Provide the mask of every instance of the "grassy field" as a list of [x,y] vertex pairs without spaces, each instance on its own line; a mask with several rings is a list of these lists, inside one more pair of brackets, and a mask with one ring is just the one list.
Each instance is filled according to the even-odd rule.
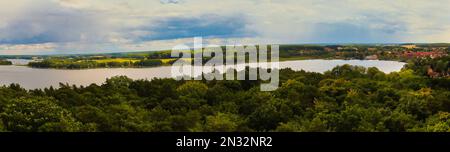
[[[161,59],[162,63],[165,64],[175,60],[179,60],[177,59]],[[191,61],[193,59],[181,59],[187,62]]]
[[161,62],[164,64],[168,63],[177,59],[161,59]]

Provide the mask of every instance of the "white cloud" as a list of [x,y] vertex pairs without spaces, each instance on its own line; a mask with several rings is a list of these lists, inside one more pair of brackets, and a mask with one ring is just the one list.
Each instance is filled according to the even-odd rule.
[[56,44],[50,43],[45,43],[41,44],[30,44],[24,45],[26,44],[10,45],[0,45],[0,54],[7,55],[14,55],[21,54],[19,55],[32,54],[48,54],[55,53],[54,51],[57,46]]
[[[225,18],[236,17],[244,23],[240,29],[253,34],[245,37],[209,37],[212,39],[224,41],[235,40],[241,40],[278,43],[311,43],[334,42],[448,42],[450,37],[450,12],[448,8],[450,0],[364,0],[251,0],[246,1],[236,0],[219,1],[203,0],[72,0],[43,0],[38,2],[29,0],[16,0],[12,2],[0,1],[0,44],[10,43],[39,42],[57,44],[60,53],[73,52],[90,52],[102,50],[125,51],[132,51],[133,46],[142,46],[142,44],[151,44],[152,48],[160,48],[170,46],[186,39],[164,40],[157,40],[150,42],[143,42],[142,37],[164,33],[164,31],[153,31],[162,25],[161,21],[173,19],[193,18],[213,15]],[[215,22],[214,18],[209,18],[209,20],[201,23],[192,23],[199,27]],[[18,54],[22,53],[17,49]]]

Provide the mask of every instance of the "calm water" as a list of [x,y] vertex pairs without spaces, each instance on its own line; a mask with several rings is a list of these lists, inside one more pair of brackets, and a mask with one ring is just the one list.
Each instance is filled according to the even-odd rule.
[[[39,69],[35,69],[24,66],[0,66],[0,85],[8,85],[12,83],[18,83],[23,87],[28,89],[41,88],[52,86],[59,86],[60,82],[78,85],[83,85],[85,86],[94,83],[101,84],[108,78],[119,75],[124,75],[134,79],[141,79],[164,78],[171,77],[171,67],[167,66],[150,68],[142,68],[138,69],[132,68],[95,69],[77,70]],[[393,61],[361,60],[303,60],[299,61],[292,61],[280,62],[280,68],[290,68],[294,70],[300,70],[302,69],[306,71],[317,72],[324,72],[331,69],[336,66],[346,64],[368,67],[376,67],[385,73],[389,73],[394,71],[398,71],[403,67],[405,63]],[[26,63],[28,61],[22,60],[18,64]]]

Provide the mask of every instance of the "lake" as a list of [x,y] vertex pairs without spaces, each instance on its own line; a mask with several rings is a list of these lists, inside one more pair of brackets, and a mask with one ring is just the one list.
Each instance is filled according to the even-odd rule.
[[[0,66],[0,85],[8,85],[12,83],[17,83],[27,89],[43,88],[51,86],[58,87],[60,82],[65,83],[86,86],[93,83],[102,84],[106,79],[114,76],[123,75],[133,79],[141,79],[164,78],[171,77],[171,66],[167,66],[148,68],[110,68],[96,69],[74,70],[48,69],[40,69],[30,68],[26,66],[21,66],[13,65],[11,66]],[[348,64],[369,67],[376,67],[382,71],[388,73],[401,70],[401,69],[406,63],[394,61],[364,60],[300,60],[298,61],[288,61],[280,62],[280,68],[290,68],[294,70],[302,70],[313,72],[318,72],[322,73],[338,65]],[[29,62],[25,60],[17,60],[12,63],[23,64]]]

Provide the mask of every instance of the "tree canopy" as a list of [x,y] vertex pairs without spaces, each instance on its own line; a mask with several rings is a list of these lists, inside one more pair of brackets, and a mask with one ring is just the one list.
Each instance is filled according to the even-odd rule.
[[[176,81],[172,79],[135,80],[122,76],[110,78],[103,85],[73,86],[62,84],[57,88],[26,90],[16,84],[0,87],[0,131],[36,132],[109,131],[127,132],[202,131],[223,131],[227,132],[240,131],[282,131],[303,132],[308,131],[343,132],[365,131],[376,132],[397,132],[414,131],[443,132],[450,131],[450,80],[442,73],[440,77],[431,77],[422,71],[424,64],[419,60],[409,64],[402,71],[386,74],[375,68],[366,68],[347,65],[338,66],[324,73],[317,73],[284,69],[280,71],[280,87],[274,92],[260,92],[259,80],[251,81]],[[443,72],[443,63],[448,63],[448,58],[429,60],[437,72]]]

